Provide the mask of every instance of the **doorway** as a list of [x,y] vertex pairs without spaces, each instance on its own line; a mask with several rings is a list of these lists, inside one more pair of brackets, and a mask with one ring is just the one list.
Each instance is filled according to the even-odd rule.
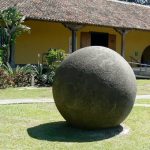
[[148,46],[148,48],[147,46],[143,52],[141,60],[141,63],[145,64],[149,64],[150,66],[150,46]]
[[95,32],[91,32],[91,46],[101,46],[108,47],[109,34],[107,33],[101,33]]
[[116,35],[107,33],[97,32],[81,32],[80,42],[80,46],[81,48],[89,46],[101,46],[108,47],[114,50],[116,50]]

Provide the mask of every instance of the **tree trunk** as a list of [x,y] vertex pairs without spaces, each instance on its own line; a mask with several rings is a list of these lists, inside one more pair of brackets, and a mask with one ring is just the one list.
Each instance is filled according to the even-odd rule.
[[15,43],[13,42],[11,43],[10,44],[10,50],[9,63],[12,68],[15,68]]

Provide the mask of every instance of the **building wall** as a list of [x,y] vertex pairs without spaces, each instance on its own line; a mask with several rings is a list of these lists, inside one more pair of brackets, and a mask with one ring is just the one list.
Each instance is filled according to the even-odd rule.
[[141,58],[142,54],[146,47],[150,46],[150,32],[142,31],[129,31],[126,36],[126,57],[128,61],[131,61],[131,56],[135,58],[140,62],[141,62]]
[[[26,21],[26,25],[28,25],[31,29],[31,34],[25,33],[22,36],[17,39],[16,46],[16,52],[15,56],[16,64],[29,64],[27,63],[33,64],[37,64],[39,60],[41,63],[41,60],[42,54],[47,52],[49,48],[59,48],[64,49],[67,53],[71,47],[71,32],[60,23],[56,23],[40,21]],[[127,35],[126,36],[126,57],[127,61],[131,61],[131,56],[140,61],[143,50],[149,45],[150,45],[150,32],[138,31],[129,31]],[[77,32],[77,48],[80,48],[80,38],[81,32],[103,32],[116,35],[116,50],[119,54],[121,51],[121,38],[119,34],[112,28],[101,27],[95,26],[85,26]],[[39,55],[40,57],[37,56]]]
[[[70,31],[61,24],[59,23],[53,23],[41,21],[26,21],[26,25],[30,27],[31,29],[31,33],[25,33],[18,38],[16,42],[16,50],[15,59],[17,64],[37,64],[39,59],[40,63],[41,61],[42,54],[47,52],[49,48],[61,48],[65,50],[69,49],[68,48],[69,42]],[[38,58],[38,53],[40,56],[40,58]]]

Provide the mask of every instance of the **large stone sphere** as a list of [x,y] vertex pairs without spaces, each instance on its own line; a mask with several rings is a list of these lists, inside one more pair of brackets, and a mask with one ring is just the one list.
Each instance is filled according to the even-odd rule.
[[53,96],[57,107],[59,111],[67,122],[72,125],[80,128],[93,129],[112,127],[119,125],[126,118],[130,112],[133,106],[135,100],[136,92],[136,81],[135,76],[131,68],[124,58],[123,58],[117,53],[115,51],[108,48],[96,46],[91,46],[93,47],[88,47],[78,50],[72,54],[65,60],[64,60],[60,66],[57,70],[55,80],[53,86]]

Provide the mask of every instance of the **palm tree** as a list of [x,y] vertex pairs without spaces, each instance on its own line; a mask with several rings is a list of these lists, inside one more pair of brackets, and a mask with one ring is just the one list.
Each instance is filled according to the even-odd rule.
[[0,36],[2,40],[0,41],[1,49],[2,47],[5,51],[7,55],[7,57],[6,61],[9,62],[12,67],[15,67],[15,62],[14,58],[15,52],[15,46],[16,38],[24,32],[28,31],[31,29],[25,25],[21,24],[24,22],[25,18],[15,7],[11,7],[5,10],[1,11],[0,12]]

